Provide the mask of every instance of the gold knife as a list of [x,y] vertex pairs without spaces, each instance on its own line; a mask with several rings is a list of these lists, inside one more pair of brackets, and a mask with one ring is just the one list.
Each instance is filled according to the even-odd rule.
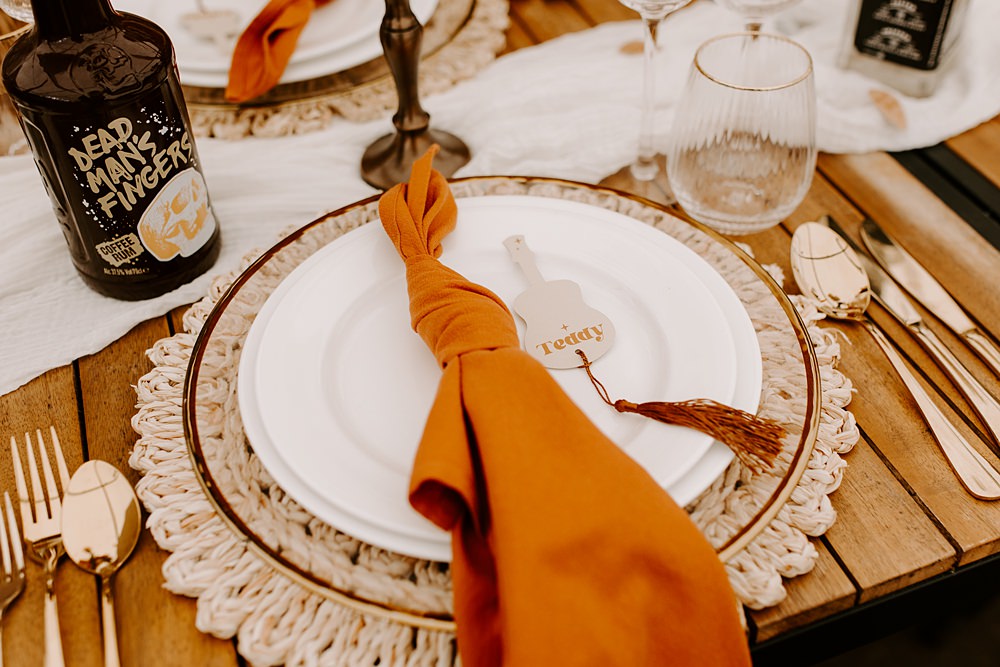
[[905,294],[885,271],[829,216],[824,216],[820,221],[842,236],[846,243],[853,248],[869,277],[872,295],[889,313],[909,330],[970,403],[986,427],[987,432],[994,441],[1000,445],[1000,404],[944,344],[936,334],[923,323],[922,317]]
[[864,244],[875,259],[903,288],[968,344],[988,365],[996,375],[1000,376],[1000,349],[977,326],[945,289],[905,250],[897,243],[874,221],[867,219],[862,223],[861,234]]

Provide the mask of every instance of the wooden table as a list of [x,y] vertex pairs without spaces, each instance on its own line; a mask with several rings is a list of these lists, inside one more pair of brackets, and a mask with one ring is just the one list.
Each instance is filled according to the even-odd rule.
[[[862,439],[846,458],[849,464],[842,486],[832,497],[839,520],[816,544],[821,554],[813,572],[788,583],[788,598],[777,607],[749,614],[755,657],[759,664],[790,657],[798,665],[895,629],[926,607],[961,603],[967,581],[970,590],[994,589],[1000,562],[1000,504],[974,500],[961,488],[934,444],[911,399],[874,344],[857,326],[829,323],[846,336],[841,368],[859,390],[850,407],[862,428]],[[868,215],[890,230],[944,282],[974,318],[995,336],[1000,335],[1000,252],[891,155],[877,153],[846,156],[823,155],[808,198],[784,226],[747,238],[761,262],[779,264],[791,275],[787,258],[790,234],[799,223],[830,213],[851,231]],[[138,480],[126,461],[136,437],[130,426],[136,398],[130,385],[150,368],[144,352],[159,339],[180,328],[180,310],[145,322],[100,352],[57,369],[0,398],[0,431],[5,437],[52,423],[58,427],[71,467],[90,457],[107,460]],[[145,532],[134,555],[116,581],[120,640],[124,665],[240,665],[233,641],[208,637],[195,628],[195,602],[163,590],[160,569],[166,555]],[[633,13],[611,0],[512,0],[509,51],[528,46],[605,21],[635,18]],[[72,666],[101,665],[96,580],[63,561],[57,583],[65,651]],[[877,306],[872,315],[897,344],[942,408],[985,455],[996,461],[969,406],[918,345]],[[3,642],[8,665],[42,665],[42,580],[39,566],[30,565],[28,589],[3,621]],[[1000,178],[1000,120],[994,120],[951,140],[937,152],[974,175],[985,198],[995,200]],[[930,324],[995,395],[1000,395],[1000,381],[932,317]],[[956,195],[956,184],[938,181],[938,189],[968,215],[978,205]],[[9,454],[0,454],[0,487],[14,490]],[[988,232],[997,221],[979,212],[974,224]],[[914,153],[910,162],[926,164]]]

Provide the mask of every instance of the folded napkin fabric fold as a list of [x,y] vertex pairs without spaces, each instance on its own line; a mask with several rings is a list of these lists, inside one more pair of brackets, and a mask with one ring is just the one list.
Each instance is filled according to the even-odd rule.
[[277,85],[294,52],[301,34],[315,8],[331,0],[270,0],[239,37],[233,54],[225,96],[229,102],[242,102],[258,97]]
[[444,369],[415,459],[410,488],[410,504],[452,535],[452,570],[459,651],[464,665],[749,665],[749,655],[734,595],[714,550],[687,516],[640,466],[604,436],[572,402],[544,368],[520,348],[513,317],[498,297],[439,262],[443,239],[456,225],[457,207],[445,179],[432,168],[433,148],[414,165],[409,183],[397,185],[382,196],[379,209],[384,228],[405,262],[412,324]]

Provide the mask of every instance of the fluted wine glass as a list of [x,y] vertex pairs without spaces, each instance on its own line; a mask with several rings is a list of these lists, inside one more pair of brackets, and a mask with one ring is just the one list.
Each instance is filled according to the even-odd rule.
[[790,214],[802,202],[813,178],[816,161],[816,101],[811,56],[802,46],[786,38],[765,33],[740,33],[715,37],[699,47],[675,115],[670,142],[668,178],[678,203],[691,217],[727,234],[750,234],[775,225]]
[[690,3],[692,0],[618,0],[625,6],[639,13],[644,25],[644,44],[643,83],[637,157],[630,166],[631,176],[638,181],[652,181],[659,171],[653,144],[654,85],[654,59],[658,29],[662,22],[668,15]]
[[773,15],[800,2],[800,0],[715,0],[720,4],[743,17],[745,31],[753,33],[760,33],[764,19]]

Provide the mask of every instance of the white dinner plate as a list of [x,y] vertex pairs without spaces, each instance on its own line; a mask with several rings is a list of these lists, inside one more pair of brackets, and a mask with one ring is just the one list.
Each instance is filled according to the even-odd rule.
[[[382,49],[378,33],[385,10],[383,3],[366,0],[335,0],[315,10],[303,31],[280,82],[285,83],[310,79],[344,70],[380,56]],[[112,0],[115,9],[136,14],[153,20],[167,32],[174,46],[181,82],[188,85],[225,88],[228,78],[235,38],[224,49],[209,40],[195,37],[181,22],[182,15],[197,11],[197,2],[193,0],[173,0],[169,2],[154,0]],[[208,10],[232,9],[241,16],[241,32],[267,3],[241,0],[204,0]],[[426,23],[433,13],[438,0],[410,0],[411,8],[421,23]]]
[[[346,234],[305,261],[272,294],[249,331],[240,366],[239,397],[246,435],[273,478],[308,510],[339,529],[378,546],[418,557],[439,560],[450,559],[449,537],[410,508],[406,498],[411,462],[441,374],[432,356],[410,328],[403,265],[377,222]],[[614,348],[595,364],[595,371],[615,396],[637,401],[710,397],[750,411],[756,409],[760,385],[760,359],[753,327],[734,292],[710,266],[679,242],[626,216],[578,203],[546,198],[502,196],[461,199],[458,228],[446,239],[442,261],[511,302],[527,285],[501,243],[508,235],[524,234],[546,278],[568,278],[580,282],[587,302],[611,317],[618,335]],[[701,433],[615,412],[599,399],[582,370],[553,371],[553,376],[600,429],[645,467],[683,505],[714,481],[731,459],[731,452]]]

